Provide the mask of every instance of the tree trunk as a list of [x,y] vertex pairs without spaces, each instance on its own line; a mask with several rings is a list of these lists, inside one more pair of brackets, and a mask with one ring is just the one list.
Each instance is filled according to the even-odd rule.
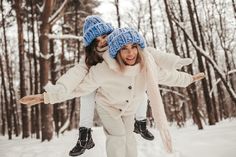
[[138,9],[138,13],[137,26],[137,31],[140,32],[141,24],[141,15],[142,7],[141,0],[138,0],[139,8]]
[[[203,127],[200,117],[200,114],[198,110],[198,104],[199,104],[198,100],[197,91],[195,89],[197,88],[195,84],[192,84],[191,86],[187,88],[187,92],[190,98],[190,101],[192,105],[192,108],[193,112],[192,117],[194,121],[197,125],[199,130],[204,128]],[[187,54],[186,56],[190,58],[191,58],[190,53],[190,51],[188,41],[186,36],[184,33],[184,40]],[[179,3],[180,11],[180,16],[181,22],[184,22],[183,13],[182,5],[180,0],[177,2]],[[188,68],[188,73],[193,74],[193,68],[194,67],[190,66]]]
[[[42,24],[40,25],[40,29],[39,44],[41,56],[40,59],[40,78],[41,90],[41,94],[43,91],[43,87],[48,83],[49,75],[49,61],[46,56],[48,55],[48,47],[49,39],[47,35],[49,33],[51,26],[49,22],[49,18],[51,14],[53,8],[54,0],[45,0],[44,3],[44,9],[42,13],[41,18]],[[47,140],[51,140],[53,136],[53,110],[53,105],[48,104],[45,104],[41,105],[42,128],[42,141]]]
[[[22,5],[22,0],[15,0],[15,7],[17,20],[18,36],[18,42],[19,60],[19,65],[20,83],[20,97],[24,97],[26,95],[26,91],[25,86],[26,88],[25,79],[25,59],[24,42],[23,25],[23,21]],[[23,105],[21,107],[22,113],[22,117],[23,131],[22,138],[26,138],[30,136],[30,118],[27,107]]]
[[234,12],[234,13],[235,17],[234,15],[235,19],[236,19],[236,4],[234,0],[232,0],[232,5]]
[[[195,1],[196,0],[193,0],[194,8],[195,14],[196,12],[196,17],[198,25],[199,32],[202,46],[203,50],[206,50],[205,39],[204,40],[202,25],[199,19],[199,16],[197,11],[197,7]],[[214,93],[210,99],[210,97],[209,93],[208,95],[207,93],[207,97],[209,97],[209,98],[206,98],[210,100],[208,101],[211,101],[212,105],[213,108],[212,113],[214,116],[214,121],[218,122],[217,112],[216,107],[216,103]],[[209,62],[208,64],[207,60],[205,60],[206,68],[208,76],[209,84],[210,89],[212,89],[212,79],[210,69]],[[208,91],[208,88],[207,89]]]
[[151,0],[148,0],[149,4],[149,8],[150,20],[150,25],[152,33],[152,35],[153,47],[156,48],[155,36],[153,24],[152,10],[152,7]]
[[165,8],[169,24],[171,32],[171,39],[174,51],[176,55],[180,55],[177,47],[176,37],[176,33],[174,29],[173,23],[171,19],[171,14],[170,12],[168,0],[164,0],[165,6]]
[[[35,32],[35,8],[36,6],[34,1],[30,1],[31,13],[31,23],[32,41],[33,58],[34,70],[34,94],[38,94],[39,90],[39,83],[38,77],[39,79],[38,70],[38,61],[36,53],[36,49]],[[35,128],[36,136],[37,139],[40,139],[40,106],[38,105],[32,107],[32,112],[33,112],[35,117],[34,118],[34,125],[31,126]]]
[[121,26],[120,16],[119,5],[119,0],[115,0],[115,4],[117,16],[118,27],[120,28]]
[[[208,119],[209,125],[214,125],[215,123],[213,112],[211,100],[209,94],[208,86],[207,83],[206,79],[204,79],[200,82],[202,82],[203,92],[206,105],[208,115]],[[187,0],[188,11],[189,13],[192,29],[193,37],[199,47],[200,43],[197,31],[196,25],[194,17],[194,12],[191,5],[192,5],[190,0]],[[198,65],[199,71],[204,72],[205,70],[202,58],[201,57],[200,53],[197,52]]]
[[[225,96],[224,91],[220,82],[219,84],[218,82],[217,87],[218,97],[219,109],[219,113],[220,119],[221,121],[224,116],[225,118],[225,107],[224,107],[226,103],[224,100]],[[211,38],[210,44],[210,48],[212,52],[214,61],[217,63],[216,54],[214,46],[213,39],[212,40]],[[218,80],[219,76],[216,71],[215,74],[216,80]],[[212,37],[213,38],[213,34],[211,35]],[[219,120],[218,116],[217,117]]]
[[[2,78],[4,83],[3,87],[4,89],[5,95],[4,93],[5,101],[5,106],[7,118],[7,125],[8,135],[9,139],[12,139],[12,111],[11,104],[12,106],[12,102],[11,100],[12,100],[10,97],[10,102],[9,103],[7,91],[6,85],[7,86],[5,83],[7,83],[3,80],[5,80],[4,68],[2,67],[1,66],[3,73],[1,74],[3,74]],[[10,84],[11,80],[10,82],[9,69],[10,71],[9,67],[8,50],[6,34],[5,21],[5,19],[3,15],[3,0],[1,0],[1,5],[2,17],[3,33],[4,44],[5,56],[6,67],[5,69],[7,74],[7,78],[9,83],[9,87],[10,95],[11,97],[11,91],[12,93],[10,86]]]
[[[3,90],[1,90],[1,101],[2,117],[2,134],[5,135],[6,127],[6,116],[7,118],[7,123],[9,123],[10,119],[9,115],[8,106],[9,104],[7,96],[7,90],[5,81],[5,77],[3,65],[3,61],[1,57],[2,57],[0,54],[0,65],[1,75],[2,79],[1,77],[1,82]],[[11,131],[10,133],[8,128],[8,131],[9,139],[11,139]],[[3,98],[4,96],[4,100]],[[5,103],[5,107],[4,105]],[[3,26],[4,28],[4,25]]]
[[[79,13],[79,7],[80,3],[77,1],[75,1],[75,17],[76,15],[75,20],[75,29],[74,27],[75,31],[75,35],[78,36],[79,36],[79,23],[80,21],[78,17],[79,17],[78,11]],[[80,58],[80,42],[81,41],[77,40],[77,46],[76,44],[77,50],[77,54],[78,58],[77,56],[77,61],[73,61],[75,62],[79,62]]]

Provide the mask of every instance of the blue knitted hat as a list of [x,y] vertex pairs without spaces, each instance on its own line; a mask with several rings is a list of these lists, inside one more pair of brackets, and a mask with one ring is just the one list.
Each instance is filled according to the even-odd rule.
[[99,36],[110,33],[114,30],[113,26],[109,23],[107,23],[100,18],[100,17],[96,15],[94,15],[86,17],[83,27],[83,41],[85,46],[88,46],[93,40]]
[[143,38],[137,31],[132,28],[117,28],[119,29],[115,29],[109,36],[108,34],[108,40],[107,40],[109,48],[109,53],[112,58],[115,58],[119,50],[125,45],[130,43],[134,43],[138,44],[141,48],[145,48],[145,42]]

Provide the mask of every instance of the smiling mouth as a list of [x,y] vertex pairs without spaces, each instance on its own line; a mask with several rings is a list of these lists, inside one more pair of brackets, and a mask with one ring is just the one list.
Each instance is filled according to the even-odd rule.
[[101,48],[103,48],[107,46],[109,44],[106,43],[102,45]]
[[126,58],[126,59],[131,61],[135,59],[135,57],[131,58]]

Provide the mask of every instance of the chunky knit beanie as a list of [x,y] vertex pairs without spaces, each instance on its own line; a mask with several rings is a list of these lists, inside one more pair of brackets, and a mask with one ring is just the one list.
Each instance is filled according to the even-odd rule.
[[141,48],[145,48],[145,42],[143,38],[137,31],[132,28],[117,28],[119,29],[115,29],[112,33],[108,35],[108,41],[107,39],[109,49],[109,53],[112,58],[115,58],[119,50],[125,45],[130,43],[134,43],[138,44]]
[[83,28],[83,41],[85,46],[86,46],[90,45],[93,40],[97,37],[102,35],[111,33],[114,29],[112,25],[109,23],[107,23],[100,18],[100,17],[96,15],[91,15],[93,16],[88,16],[85,20]]

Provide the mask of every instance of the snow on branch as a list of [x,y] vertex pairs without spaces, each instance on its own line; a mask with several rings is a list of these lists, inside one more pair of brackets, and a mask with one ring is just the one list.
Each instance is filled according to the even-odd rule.
[[201,54],[200,55],[204,57],[213,67],[218,74],[227,90],[231,97],[234,102],[236,102],[236,94],[234,90],[233,90],[231,86],[226,80],[226,74],[222,72],[218,66],[213,59],[209,56],[208,55],[205,51],[206,50],[204,50],[196,44],[196,43],[190,36],[184,27],[174,15],[172,15],[172,21],[175,22],[175,23],[183,32],[186,36],[187,38],[195,49],[198,51],[196,52]]
[[[217,85],[221,80],[220,78],[218,79],[217,80],[210,91],[210,97],[212,97],[213,92]],[[226,74],[229,75],[233,73],[236,73],[236,69],[232,69],[234,70],[231,70]]]
[[206,58],[212,65],[220,74],[220,75],[224,76],[225,75],[218,66],[213,59],[209,56],[208,55],[202,48],[197,45],[197,44],[190,36],[186,31],[184,26],[179,22],[175,19],[173,19],[173,20],[180,29],[182,30],[189,40],[194,48],[199,52],[200,52],[201,55],[205,57],[203,58]]
[[[189,99],[187,96],[180,93],[176,91],[165,88],[161,88],[160,86],[160,90],[162,90],[162,91],[167,93],[168,92],[175,94],[178,96],[179,96],[184,99],[188,101]],[[166,94],[161,95],[163,96]]]
[[48,34],[48,38],[51,39],[56,39],[60,40],[67,39],[72,39],[82,41],[83,40],[82,36],[78,36],[69,34],[64,34],[60,35]]
[[232,69],[234,70],[230,70],[228,73],[228,75],[233,74],[231,73],[236,73],[236,69]]
[[80,11],[77,11],[78,14],[87,15],[88,15],[88,12],[82,10],[78,10]]
[[45,5],[45,1],[44,1],[42,6],[40,7],[37,3],[37,7],[41,14],[43,12]]
[[45,55],[40,52],[40,57],[45,59],[46,60],[47,60],[54,55],[52,54],[47,54]]
[[68,1],[69,0],[64,0],[64,1],[60,7],[49,19],[49,22],[52,26],[53,24],[54,23],[62,16],[63,10],[65,7]]

